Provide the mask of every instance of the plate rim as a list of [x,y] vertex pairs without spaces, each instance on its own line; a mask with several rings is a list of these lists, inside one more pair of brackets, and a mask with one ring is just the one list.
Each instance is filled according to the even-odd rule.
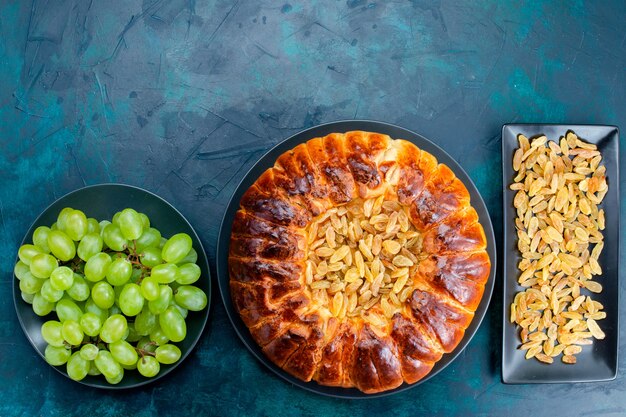
[[[363,399],[384,397],[408,390],[428,381],[457,359],[469,344],[487,316],[495,285],[497,264],[497,246],[491,216],[480,192],[471,178],[459,163],[437,144],[429,139],[409,129],[390,123],[368,119],[343,119],[313,126],[299,131],[280,141],[259,157],[238,182],[237,186],[230,197],[224,211],[217,239],[215,264],[218,287],[223,304],[230,322],[240,340],[249,352],[282,380],[311,392],[324,396],[347,399]],[[258,346],[253,340],[254,346],[248,343],[249,331],[232,305],[229,286],[228,259],[229,240],[233,224],[226,224],[228,220],[239,209],[239,200],[235,200],[241,192],[242,185],[254,171],[259,170],[258,165],[287,144],[295,146],[319,135],[313,132],[330,130],[327,134],[334,132],[344,132],[357,130],[372,131],[392,135],[382,132],[395,130],[403,133],[407,137],[398,137],[393,139],[404,139],[412,143],[416,140],[421,141],[438,152],[437,159],[440,164],[440,155],[452,162],[455,174],[460,173],[464,176],[464,184],[471,189],[477,198],[471,206],[481,206],[485,218],[480,217],[487,240],[487,249],[491,262],[491,268],[482,298],[473,318],[462,339],[453,352],[447,354],[448,360],[439,368],[431,372],[422,379],[413,384],[404,383],[395,389],[373,394],[366,394],[355,388],[348,388],[324,386],[314,381],[305,382],[292,376],[269,360],[261,351],[257,352]],[[370,128],[349,127],[353,125],[368,126]],[[278,154],[272,161],[268,168],[274,165]],[[304,138],[297,143],[289,143],[295,141],[300,137]],[[477,313],[481,309],[480,318],[476,320]]]
[[[616,311],[619,312],[620,296],[619,286],[620,280],[620,227],[621,221],[620,214],[620,174],[619,129],[618,125],[604,124],[582,123],[567,124],[563,123],[506,123],[502,125],[501,134],[502,178],[502,207],[503,211],[502,220],[503,224],[502,239],[503,246],[506,244],[507,217],[506,212],[511,207],[507,207],[506,194],[509,190],[505,167],[505,150],[506,142],[505,137],[508,131],[515,135],[511,130],[518,126],[522,129],[530,127],[540,127],[560,128],[565,132],[570,130],[575,132],[578,128],[591,129],[605,129],[604,137],[615,134],[617,143],[617,151],[615,155],[616,175],[617,179],[614,186],[618,197],[616,209],[618,214],[617,219],[617,269],[616,274],[617,280],[616,284],[618,291],[616,291]],[[619,369],[619,313],[616,317],[616,343],[617,347],[612,374],[602,378],[568,378],[532,379],[515,377],[514,372],[504,372],[510,367],[505,365],[506,326],[512,326],[508,319],[508,314],[506,269],[508,257],[507,252],[503,247],[502,254],[503,277],[502,296],[502,321],[503,327],[501,345],[502,352],[501,359],[501,380],[503,384],[511,385],[534,384],[553,384],[586,383],[612,381],[616,379]]]
[[[206,329],[211,312],[212,286],[212,278],[210,268],[210,262],[199,235],[189,221],[177,208],[162,197],[155,193],[140,187],[123,183],[106,182],[88,185],[72,190],[57,198],[45,207],[37,216],[25,233],[19,246],[24,245],[35,230],[35,225],[39,223],[41,219],[57,202],[81,191],[106,187],[115,187],[131,189],[151,196],[159,200],[172,209],[190,228],[199,246],[199,250],[204,254],[205,265],[207,273],[207,300],[206,313],[202,315],[202,323],[197,336],[189,348],[174,365],[169,367],[155,376],[130,385],[109,384],[105,381],[101,384],[84,380],[78,381],[72,380],[62,368],[62,366],[49,365],[44,356],[37,347],[30,334],[26,329],[18,304],[22,300],[17,296],[20,292],[19,281],[11,269],[12,280],[13,300],[15,312],[24,335],[34,350],[43,360],[45,364],[61,374],[70,381],[78,383],[86,387],[107,390],[120,391],[139,388],[157,381],[161,379],[179,367],[197,346]],[[16,252],[15,263],[20,260]],[[43,320],[45,316],[36,316]]]

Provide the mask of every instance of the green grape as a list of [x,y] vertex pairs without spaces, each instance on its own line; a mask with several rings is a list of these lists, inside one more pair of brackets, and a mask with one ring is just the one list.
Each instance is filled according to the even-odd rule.
[[116,224],[110,224],[105,226],[102,237],[104,242],[107,246],[115,251],[122,251],[126,249],[128,245],[128,241],[123,235],[118,225]]
[[62,334],[62,324],[55,320],[49,320],[44,323],[41,327],[41,334],[45,342],[52,346],[59,347],[64,346],[64,340]]
[[171,263],[157,265],[151,269],[151,277],[159,283],[166,284],[173,282],[176,278],[178,268],[175,264]]
[[97,306],[103,309],[107,309],[113,306],[115,301],[115,293],[112,286],[107,282],[103,281],[99,281],[92,287],[91,292],[91,296],[93,300]]
[[77,241],[81,240],[87,233],[88,229],[88,223],[87,218],[83,212],[79,210],[73,210],[69,212],[65,218],[65,232],[72,240]]
[[74,300],[79,301],[84,301],[88,299],[90,295],[90,287],[81,275],[74,273],[73,276],[73,282],[70,288],[66,290],[67,294]]
[[163,262],[161,255],[161,250],[152,246],[151,247],[147,247],[142,250],[140,254],[140,260],[142,264],[148,267],[155,267]]
[[188,310],[185,308],[179,305],[173,300],[170,302],[170,306],[171,306],[175,307],[184,319],[186,319],[188,315]]
[[23,292],[21,292],[21,296],[23,300],[24,301],[29,304],[32,304],[34,299],[35,294],[30,294]]
[[41,254],[34,255],[31,259],[30,267],[30,271],[35,277],[43,279],[48,278],[54,269],[58,267],[58,263],[56,259],[52,256],[48,254],[40,253]]
[[154,300],[159,297],[160,291],[160,287],[154,278],[150,277],[145,277],[141,282],[141,293],[145,299],[149,301]]
[[103,240],[98,233],[89,233],[84,236],[80,242],[77,249],[77,253],[80,259],[84,261],[88,261],[92,256],[102,251],[103,247]]
[[140,336],[135,329],[134,323],[132,326],[128,326],[128,335],[123,339],[129,342],[136,342],[141,338],[141,334]]
[[112,379],[118,377],[123,370],[119,363],[115,360],[109,351],[100,349],[98,353],[96,358],[94,362],[99,371],[107,378],[111,378]]
[[98,221],[94,218],[88,218],[87,221],[88,228],[87,230],[87,234],[91,234],[94,233],[99,235],[100,231],[100,226]]
[[[57,366],[66,363],[68,375],[74,380],[81,380],[88,375],[102,374],[109,383],[116,384],[122,380],[124,371],[137,368],[143,376],[154,376],[159,373],[161,364],[171,364],[180,360],[181,350],[171,342],[181,342],[187,333],[185,318],[189,312],[205,309],[208,303],[206,294],[199,288],[191,285],[200,279],[202,273],[197,263],[198,255],[188,234],[179,233],[166,240],[159,230],[150,226],[150,219],[143,213],[127,208],[115,214],[111,222],[87,218],[83,212],[66,207],[60,212],[56,222],[51,227],[39,226],[33,234],[33,245],[23,245],[18,252],[19,260],[14,267],[23,299],[33,304],[33,311],[42,315],[55,310],[59,319],[47,321],[41,329],[42,336],[47,343],[46,359]],[[138,255],[140,261],[146,268],[135,268],[126,256]],[[156,357],[149,355],[139,358],[137,351],[154,353]],[[72,354],[67,344],[81,347]],[[57,264],[72,261],[71,268]],[[104,250],[120,252],[109,255]],[[127,316],[135,320],[129,325]]]
[[172,344],[167,344],[157,347],[155,352],[157,361],[163,364],[172,364],[176,362],[180,359],[181,355],[180,349],[176,346]]
[[136,283],[142,279],[143,275],[143,270],[139,268],[133,268],[131,275],[130,282]]
[[95,345],[91,343],[90,343],[83,345],[79,351],[82,358],[86,360],[91,361],[95,359],[96,358],[99,351],[99,348]]
[[137,369],[140,374],[148,378],[156,376],[160,370],[160,365],[158,361],[154,357],[150,356],[145,356],[138,360],[137,365]]
[[194,286],[180,286],[177,290],[174,298],[177,304],[182,307],[189,310],[194,311],[199,311],[205,308],[207,304],[207,296],[201,289]]
[[176,278],[176,282],[183,285],[187,285],[191,284],[195,282],[200,278],[201,274],[201,269],[197,264],[193,263],[187,263],[178,267]]
[[66,221],[68,214],[69,214],[75,209],[68,207],[64,207],[60,212],[57,218],[57,223],[56,221],[57,229],[60,230],[64,231],[66,227]]
[[103,237],[104,229],[107,225],[111,224],[111,222],[107,220],[103,220],[99,222],[99,232],[101,237]]
[[31,303],[30,303],[33,311],[37,316],[44,317],[48,315],[55,310],[55,304],[46,300],[42,297],[40,293],[36,293],[33,297]]
[[47,242],[47,239],[51,229],[45,226],[38,226],[33,233],[33,241],[34,245],[41,249],[41,251],[45,253],[49,253],[50,249]]
[[109,314],[111,315],[116,314],[122,314],[122,312],[118,305],[113,305],[109,310]]
[[141,289],[138,284],[131,283],[127,283],[123,288],[119,297],[119,306],[124,314],[129,317],[138,315],[142,310],[145,300],[141,293]]
[[113,289],[114,289],[115,297],[115,306],[116,304],[119,308],[119,297],[124,287],[125,286],[114,286]]
[[76,346],[80,344],[83,340],[84,336],[83,332],[78,322],[73,320],[65,320],[62,325],[62,334],[65,341],[71,345]]
[[60,230],[51,230],[48,236],[47,242],[52,254],[60,260],[66,262],[74,258],[76,254],[76,249],[74,241],[70,238],[67,234]]
[[122,365],[130,366],[136,363],[138,359],[138,355],[133,346],[124,340],[119,340],[108,345],[109,350],[116,361]]
[[89,370],[88,375],[95,376],[103,375],[101,373],[96,366],[94,362],[95,361],[91,361]]
[[78,322],[83,313],[79,306],[73,301],[67,298],[63,298],[56,303],[56,312],[58,317],[61,322],[66,322],[64,321],[70,320]]
[[160,314],[166,310],[170,303],[173,297],[173,293],[171,288],[166,285],[162,285],[164,286],[160,286],[160,293],[158,298],[149,302],[148,304],[151,312],[156,315]]
[[105,376],[105,379],[109,384],[114,385],[115,385],[122,381],[122,380],[124,376],[124,370],[122,366],[121,372],[116,376],[112,378]]
[[39,291],[44,283],[44,279],[37,279],[30,271],[25,273],[19,283],[19,287],[22,292],[29,294],[33,294],[33,295]]
[[150,229],[145,229],[141,236],[136,240],[136,250],[140,251],[148,247],[157,246],[160,241],[161,237],[161,233],[157,229],[153,228],[148,228]]
[[142,213],[138,213],[141,218],[142,223],[144,231],[145,230],[149,228],[150,228],[150,222],[149,218],[146,214]]
[[104,323],[104,321],[106,321],[109,316],[109,311],[105,309],[103,309],[97,306],[93,300],[93,299],[89,298],[85,303],[85,310],[86,314],[87,312],[95,314],[100,319],[100,323]]
[[[119,314],[114,314],[107,318],[102,327],[100,333],[100,338],[106,343],[112,343],[116,341],[121,340],[128,328],[127,321],[125,317]],[[101,371],[103,370],[99,368]]]
[[54,303],[47,300],[40,293],[36,293],[33,298],[32,304],[32,308],[35,313],[39,316],[45,316],[50,313],[51,313],[54,308]]
[[149,336],[150,340],[160,346],[165,344],[170,340],[160,327],[157,326],[154,330],[150,332]]
[[180,262],[190,251],[192,247],[192,240],[190,236],[184,233],[178,233],[171,237],[165,244],[162,249],[162,257],[166,262],[175,263]]
[[58,347],[49,345],[45,349],[44,356],[46,360],[50,365],[57,366],[63,365],[67,362],[71,355],[71,351],[63,346]]
[[27,272],[30,273],[30,267],[20,260],[15,264],[14,269],[14,274],[17,278],[19,280],[23,279],[22,278]]
[[41,249],[34,245],[30,244],[26,244],[19,247],[18,256],[20,260],[25,264],[30,266],[31,260],[35,255],[42,253]]
[[174,306],[170,306],[163,313],[159,315],[159,323],[160,327],[164,333],[171,341],[178,342],[182,341],[186,335],[186,324],[184,319],[178,310]]
[[181,265],[189,263],[195,264],[197,262],[198,256],[198,255],[194,248],[192,247],[188,254],[181,260],[176,263],[180,265]]
[[40,294],[43,299],[51,303],[55,303],[61,299],[64,295],[64,291],[60,290],[55,290],[52,286],[50,280],[45,280],[40,290]]
[[157,347],[156,343],[155,343],[148,337],[142,337],[137,343],[136,347],[140,350],[146,352],[154,353]]
[[118,286],[124,285],[130,278],[132,274],[133,270],[131,262],[124,258],[115,258],[109,266],[107,271],[106,278],[111,285]]
[[108,267],[112,261],[110,256],[107,253],[101,252],[90,257],[86,263],[84,269],[85,278],[90,281],[95,282],[102,280],[105,276],[107,272]]
[[130,240],[138,239],[142,235],[143,231],[143,222],[141,216],[135,210],[130,208],[126,208],[120,212],[117,222],[124,238]]
[[157,327],[158,322],[157,320],[157,316],[151,313],[148,307],[144,306],[141,312],[136,316],[134,326],[135,330],[138,334],[142,336],[146,336]]
[[67,362],[67,366],[66,369],[69,377],[75,381],[79,381],[85,378],[88,374],[91,365],[91,361],[83,358],[79,352],[76,352],[72,354]]
[[50,284],[53,289],[63,291],[67,290],[72,287],[74,280],[74,273],[69,267],[65,266],[60,266],[53,270],[50,276]]
[[93,312],[86,311],[81,317],[79,321],[80,326],[83,332],[90,337],[94,337],[98,335],[100,331],[102,325],[102,321],[100,316]]

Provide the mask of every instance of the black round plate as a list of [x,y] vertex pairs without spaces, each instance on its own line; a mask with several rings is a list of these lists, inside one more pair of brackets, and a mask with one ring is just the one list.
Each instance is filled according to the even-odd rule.
[[[230,320],[240,338],[251,353],[276,374],[292,384],[316,393],[329,396],[351,399],[381,397],[402,391],[418,385],[433,377],[453,361],[462,351],[476,332],[486,313],[493,290],[495,277],[496,263],[495,239],[492,224],[485,204],[474,184],[458,163],[444,151],[432,142],[420,135],[403,128],[382,122],[359,120],[348,120],[319,125],[296,134],[277,145],[264,155],[248,172],[238,186],[227,207],[222,223],[218,240],[216,262],[219,290]],[[284,152],[312,138],[325,136],[333,132],[342,133],[355,130],[361,130],[386,134],[393,138],[399,138],[407,140],[435,156],[439,162],[447,165],[465,185],[470,193],[472,205],[476,209],[487,239],[487,250],[492,263],[490,275],[485,287],[485,291],[474,317],[463,338],[454,351],[443,356],[426,377],[414,384],[404,384],[395,389],[376,394],[366,394],[354,388],[346,388],[322,386],[313,381],[305,382],[290,375],[268,359],[254,340],[235,309],[231,299],[229,287],[228,256],[230,235],[234,216],[239,207],[241,197],[265,170],[273,166],[277,158]]]
[[[37,227],[44,225],[49,226],[56,221],[59,212],[66,206],[82,210],[87,216],[102,220],[110,220],[115,213],[125,208],[130,207],[147,215],[154,226],[166,237],[183,232],[191,236],[194,248],[198,254],[197,263],[201,269],[202,276],[194,285],[202,289],[206,294],[210,304],[211,296],[211,281],[207,258],[199,238],[192,227],[180,212],[159,196],[137,187],[120,184],[100,184],[79,189],[62,197],[49,206],[35,221],[21,243],[32,243],[32,234]],[[179,365],[190,353],[198,341],[208,320],[210,305],[198,312],[190,312],[186,320],[187,328],[187,337],[177,345],[182,353],[180,360],[171,365],[161,365],[160,373],[154,378],[145,378],[136,371],[126,371],[123,380],[116,385],[111,385],[101,376],[88,376],[80,382],[87,386],[110,389],[122,389],[138,387],[152,382],[166,375]],[[30,342],[43,359],[46,343],[41,336],[40,327],[45,321],[55,319],[57,314],[53,313],[45,317],[39,317],[33,311],[30,305],[22,300],[18,280],[14,277],[13,290],[15,307],[20,324]],[[53,367],[62,374],[68,377],[64,366]]]

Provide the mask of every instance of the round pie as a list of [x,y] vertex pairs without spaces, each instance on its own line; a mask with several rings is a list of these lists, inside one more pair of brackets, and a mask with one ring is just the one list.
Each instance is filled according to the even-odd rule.
[[426,376],[443,354],[453,351],[461,340],[482,297],[491,266],[484,232],[465,186],[445,164],[439,164],[434,156],[407,141],[376,133],[354,131],[310,140],[282,154],[273,167],[265,171],[243,195],[233,223],[229,252],[230,289],[234,305],[254,339],[271,361],[295,377],[328,386],[355,387],[366,393],[375,393],[396,388],[405,382],[411,384]]

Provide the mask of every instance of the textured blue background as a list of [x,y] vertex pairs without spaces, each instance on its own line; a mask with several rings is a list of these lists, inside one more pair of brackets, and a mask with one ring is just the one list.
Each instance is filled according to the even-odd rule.
[[178,370],[154,385],[128,392],[107,392],[87,388],[63,378],[41,360],[25,339],[15,316],[11,297],[12,265],[19,241],[39,212],[59,196],[87,184],[122,182],[147,188],[172,202],[196,227],[213,261],[219,222],[228,199],[246,169],[269,147],[303,128],[337,119],[369,118],[395,123],[425,135],[449,152],[471,175],[488,205],[499,242],[502,230],[500,128],[506,122],[596,123],[626,126],[626,6],[624,1],[456,1],[434,0],[390,1],[343,0],[335,1],[69,0],[0,1],[0,341],[0,415],[64,415],[306,415],[547,415],[567,410],[568,415],[625,415],[626,407],[624,376],[607,383],[539,386],[507,386],[500,383],[501,285],[498,281],[489,313],[478,333],[457,361],[435,378],[418,387],[392,397],[355,402],[325,398],[292,387],[269,372],[248,353],[231,328],[218,297],[214,297],[209,325],[196,350]]

